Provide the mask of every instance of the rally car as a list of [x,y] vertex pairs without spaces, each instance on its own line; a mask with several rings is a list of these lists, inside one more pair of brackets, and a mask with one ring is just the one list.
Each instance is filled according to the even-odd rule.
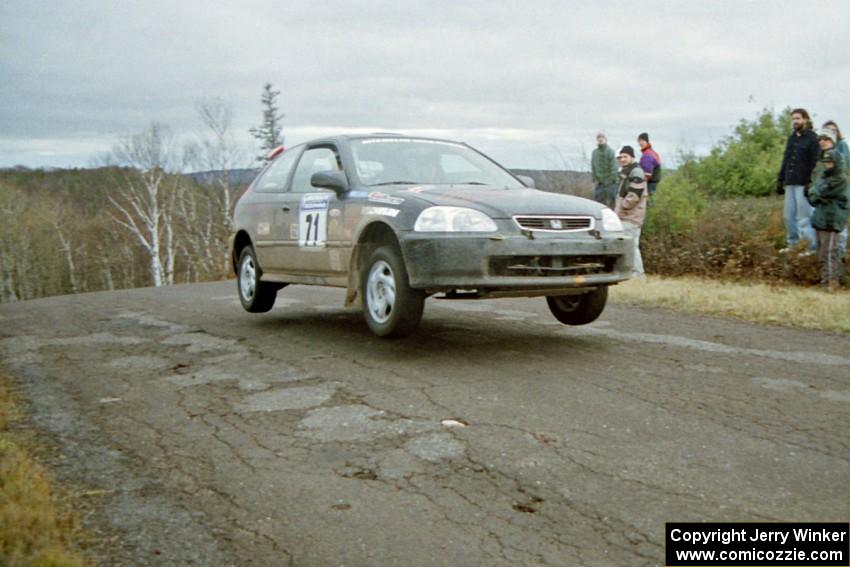
[[591,200],[535,190],[531,179],[516,176],[465,143],[395,134],[333,136],[270,153],[269,162],[236,204],[231,242],[240,301],[247,312],[269,312],[279,290],[289,284],[347,287],[346,306],[360,300],[367,325],[379,337],[397,337],[410,334],[420,323],[426,298],[473,299],[504,297],[545,297],[552,314],[564,324],[579,325],[596,320],[606,305],[608,286],[628,279],[633,269],[632,242],[613,210]]

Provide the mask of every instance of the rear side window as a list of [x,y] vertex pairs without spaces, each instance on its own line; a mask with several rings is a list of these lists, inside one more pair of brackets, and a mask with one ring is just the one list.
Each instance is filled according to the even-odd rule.
[[325,147],[307,149],[302,155],[294,174],[291,186],[291,191],[299,193],[316,192],[321,192],[326,190],[313,187],[309,182],[313,174],[324,171],[335,171],[340,170],[336,153],[332,149]]
[[286,151],[271,164],[257,184],[255,190],[261,192],[284,192],[286,189],[286,184],[288,180],[299,153],[296,148]]

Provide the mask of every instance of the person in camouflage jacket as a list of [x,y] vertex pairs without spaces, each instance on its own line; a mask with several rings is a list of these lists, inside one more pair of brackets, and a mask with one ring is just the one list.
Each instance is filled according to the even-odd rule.
[[818,137],[821,153],[814,183],[807,194],[807,199],[814,209],[811,219],[812,225],[816,231],[820,269],[821,284],[830,289],[838,287],[843,279],[844,271],[844,260],[839,253],[839,233],[846,228],[849,213],[848,206],[848,189],[847,166],[842,155],[835,148],[835,133],[828,129],[824,129],[819,132]]
[[[841,155],[849,176],[850,174],[850,147],[848,147],[847,141],[843,136],[836,122],[832,120],[827,120],[822,127],[832,130],[836,136],[835,148]],[[839,256],[844,259],[846,256],[848,237],[848,229],[846,226],[839,234]]]

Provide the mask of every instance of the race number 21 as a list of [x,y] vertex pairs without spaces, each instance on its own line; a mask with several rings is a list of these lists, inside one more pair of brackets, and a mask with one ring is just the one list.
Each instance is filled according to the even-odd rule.
[[321,247],[325,246],[327,238],[327,211],[303,211],[300,213],[299,232],[299,246],[304,247]]
[[329,196],[325,194],[305,194],[302,199],[299,212],[298,232],[299,236],[298,247],[325,247],[327,239],[327,221],[329,202]]

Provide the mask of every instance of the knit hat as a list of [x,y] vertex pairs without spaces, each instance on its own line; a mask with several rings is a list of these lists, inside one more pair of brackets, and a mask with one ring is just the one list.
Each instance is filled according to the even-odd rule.
[[634,150],[631,146],[625,145],[627,146],[624,146],[619,150],[618,155],[625,154],[630,155],[633,159],[635,156]]
[[644,132],[640,134],[639,134],[638,138],[639,142],[641,140],[647,141],[645,142],[649,143],[649,137],[648,133]]
[[828,128],[823,128],[818,131],[818,139],[823,138],[827,138],[831,140],[833,144],[837,143],[836,137],[837,139],[836,133],[832,129]]

